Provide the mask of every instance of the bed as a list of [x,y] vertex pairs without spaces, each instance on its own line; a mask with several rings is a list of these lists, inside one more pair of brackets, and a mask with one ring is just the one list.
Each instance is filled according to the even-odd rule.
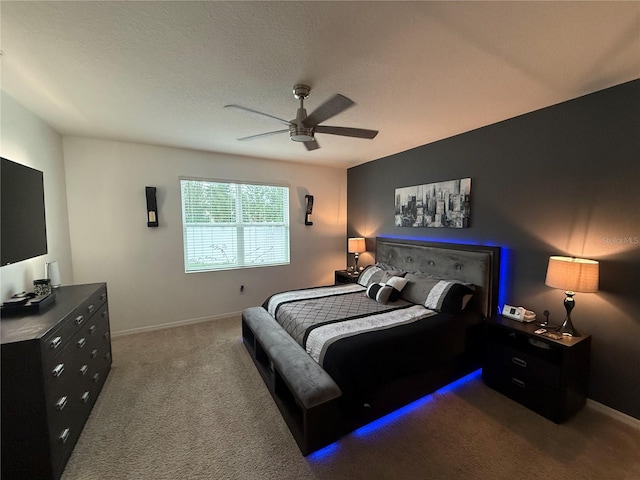
[[334,442],[342,436],[452,382],[480,367],[483,318],[496,313],[500,254],[499,247],[454,244],[378,237],[376,241],[376,263],[363,271],[356,283],[295,290],[271,295],[262,306],[245,309],[242,314],[242,334],[244,344],[304,456]]

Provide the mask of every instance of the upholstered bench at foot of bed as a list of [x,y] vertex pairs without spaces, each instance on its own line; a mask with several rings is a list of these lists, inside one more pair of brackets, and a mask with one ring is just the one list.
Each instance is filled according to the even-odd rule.
[[343,424],[338,403],[343,393],[334,381],[282,328],[263,307],[253,307],[244,310],[242,314],[242,333],[244,343],[270,392],[288,425],[303,454],[306,455],[333,442],[344,433],[339,428]]

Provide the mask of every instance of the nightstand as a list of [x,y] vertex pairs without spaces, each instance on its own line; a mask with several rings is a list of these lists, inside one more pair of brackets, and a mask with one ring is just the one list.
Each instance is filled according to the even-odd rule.
[[487,385],[545,417],[557,423],[563,422],[579,411],[586,402],[589,368],[591,336],[571,337],[564,336],[556,340],[533,332],[540,327],[535,323],[522,323],[499,315],[485,320],[485,330],[482,378]]
[[346,270],[336,270],[335,273],[334,282],[336,285],[341,284],[356,283],[359,277],[359,274],[354,274]]

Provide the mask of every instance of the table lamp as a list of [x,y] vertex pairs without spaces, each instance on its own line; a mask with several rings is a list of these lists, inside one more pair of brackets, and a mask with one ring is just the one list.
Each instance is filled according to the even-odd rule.
[[366,251],[366,246],[365,239],[361,237],[353,237],[348,239],[348,253],[354,253],[354,273],[358,272],[357,263],[358,265],[359,254]]
[[564,301],[564,305],[566,310],[566,318],[558,330],[558,333],[568,336],[572,336],[576,337],[581,336],[572,324],[570,314],[575,305],[575,301],[573,298],[576,292],[592,293],[598,291],[599,277],[599,264],[597,261],[572,257],[552,256],[549,259],[545,283],[547,286],[560,289],[565,290],[566,297]]

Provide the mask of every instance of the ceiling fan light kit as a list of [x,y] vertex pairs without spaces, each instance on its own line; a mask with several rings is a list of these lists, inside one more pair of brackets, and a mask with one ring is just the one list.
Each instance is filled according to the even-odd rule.
[[225,108],[233,108],[268,117],[288,125],[288,130],[280,130],[239,138],[240,141],[251,140],[280,133],[288,132],[292,141],[303,143],[309,152],[320,148],[315,138],[315,133],[320,133],[367,139],[373,139],[379,131],[348,127],[328,126],[319,124],[352,106],[354,102],[342,95],[336,94],[321,105],[308,116],[303,102],[310,95],[310,86],[302,84],[296,84],[293,88],[293,96],[300,101],[300,106],[297,110],[296,118],[289,121],[284,120],[278,117],[235,104],[225,105]]

